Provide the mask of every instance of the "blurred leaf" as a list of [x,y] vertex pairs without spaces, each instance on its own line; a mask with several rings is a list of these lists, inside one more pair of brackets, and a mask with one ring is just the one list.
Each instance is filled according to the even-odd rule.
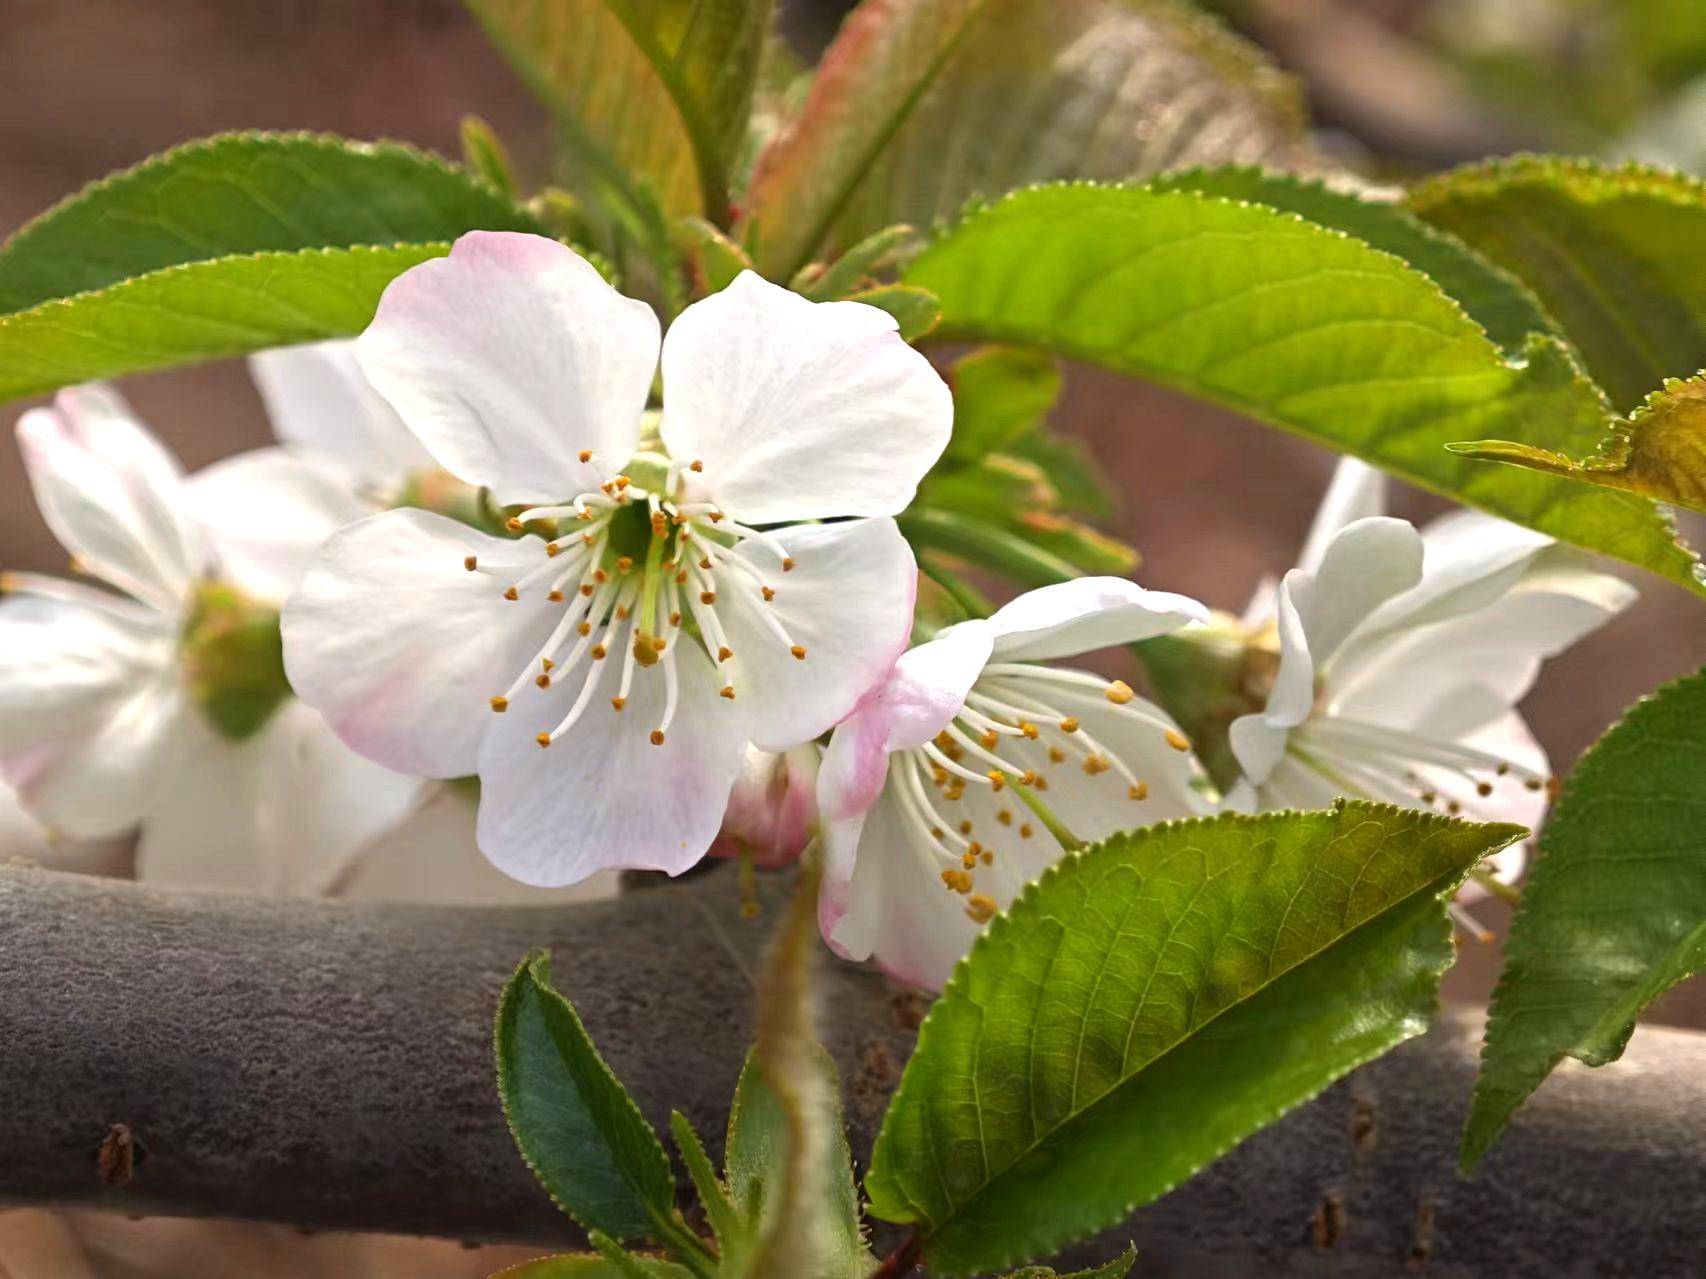
[[1011,1274],[1007,1279],[1125,1279],[1137,1259],[1137,1252],[1134,1246],[1128,1244],[1126,1250],[1118,1257],[1100,1266],[1067,1274],[1059,1274],[1051,1268],[1044,1266],[1027,1266]]
[[1521,827],[1469,824],[1383,805],[1342,803],[1331,810],[1171,822],[1112,838],[1054,866],[988,927],[932,1008],[879,1133],[866,1182],[873,1216],[915,1225],[931,1272],[949,1276],[1012,1265],[1122,1220],[1346,1072],[1425,1029],[1454,948],[1443,902],[1478,861],[1526,833]]
[[909,285],[886,285],[853,294],[845,300],[871,305],[887,312],[897,321],[901,338],[911,343],[932,331],[940,320],[940,308],[936,298],[925,289]]
[[594,161],[606,179],[625,188],[646,190],[669,217],[699,212],[718,222],[726,216],[728,174],[742,140],[772,6],[769,0],[467,0],[468,6],[523,79],[552,111],[582,158]]
[[17,311],[57,298],[98,290],[164,268],[246,254],[365,245],[386,247],[452,240],[470,229],[542,231],[537,221],[502,194],[436,157],[396,143],[358,143],[324,135],[248,133],[222,135],[174,148],[84,189],[28,223],[0,247],[0,310]]
[[500,138],[486,121],[477,115],[469,114],[463,116],[460,125],[460,136],[465,166],[496,190],[513,197],[516,192],[513,170],[509,155]]
[[1011,442],[1008,449],[1013,455],[1037,465],[1058,494],[1062,506],[1086,516],[1106,517],[1114,513],[1105,466],[1096,459],[1081,441],[1039,428]]
[[827,268],[816,270],[817,263],[804,268],[796,278],[798,291],[816,300],[834,300],[846,297],[864,285],[865,281],[901,254],[922,244],[922,238],[914,228],[905,224],[896,224],[875,232],[850,248]]
[[1058,359],[1045,352],[1014,347],[987,346],[956,360],[948,375],[954,396],[953,433],[944,460],[962,464],[974,463],[989,453],[1004,450],[1010,443],[1041,425],[1059,397],[1063,379]]
[[1706,671],[1666,686],[1638,703],[1577,763],[1540,837],[1540,855],[1530,871],[1505,949],[1505,966],[1491,1004],[1481,1065],[1464,1139],[1462,1162],[1465,1172],[1479,1160],[1513,1113],[1566,1055],[1598,1067],[1621,1056],[1640,1013],[1667,988],[1706,966],[1706,737]]
[[171,267],[0,318],[0,402],[90,380],[250,352],[276,346],[359,333],[370,322],[383,289],[397,275],[417,263],[449,252],[447,242],[255,253]]
[[1154,190],[1185,190],[1266,205],[1346,233],[1397,256],[1430,278],[1480,325],[1509,358],[1521,359],[1529,333],[1562,334],[1531,291],[1511,273],[1485,260],[1452,235],[1426,224],[1397,203],[1328,188],[1319,180],[1272,173],[1249,167],[1199,169],[1163,177],[1148,184]]
[[1057,494],[1038,465],[1001,454],[991,454],[965,466],[945,466],[941,463],[920,483],[917,506],[952,511],[1009,525],[1022,513],[1032,509],[1049,509],[1057,502]]
[[1582,355],[1589,372],[1605,387],[1619,411],[1629,411],[1668,377],[1689,376],[1706,364],[1706,183],[1682,175],[1636,165],[1609,167],[1587,161],[1523,157],[1469,166],[1423,182],[1410,192],[1408,204],[1420,217],[1457,235],[1486,257],[1515,273],[1536,293]]
[[1011,525],[1016,532],[1041,550],[1073,564],[1080,573],[1126,575],[1140,563],[1140,556],[1135,548],[1080,521],[1051,511],[1020,511],[1012,518]]
[[1074,565],[1000,525],[951,511],[915,504],[897,519],[901,531],[917,551],[942,551],[964,562],[996,571],[1026,589],[1079,577]]
[[1706,512],[1706,378],[1705,374],[1685,381],[1669,380],[1627,419],[1614,423],[1595,456],[1582,463],[1554,451],[1513,442],[1493,440],[1451,445],[1453,452],[1479,460],[1498,461]]
[[725,1177],[737,1211],[748,1220],[754,1245],[741,1259],[743,1279],[861,1279],[873,1268],[861,1234],[859,1202],[842,1122],[839,1079],[833,1063],[813,1034],[812,966],[815,961],[817,874],[808,868],[774,940],[760,981],[756,1040],[738,1084],[730,1115],[725,1157]]
[[697,291],[702,295],[721,291],[744,271],[752,268],[752,264],[743,249],[712,224],[696,216],[682,218],[679,225],[686,247],[686,254]]
[[[627,1274],[606,1257],[595,1255],[570,1255],[564,1254],[542,1258],[505,1269],[492,1275],[489,1279],[627,1279]],[[691,1279],[691,1271],[667,1261],[636,1258],[633,1262],[648,1279]]]
[[599,1230],[620,1240],[646,1236],[673,1215],[674,1175],[656,1134],[593,1045],[572,1005],[550,985],[548,954],[537,951],[526,959],[506,986],[499,1003],[495,1034],[500,1099],[512,1134],[525,1161],[557,1203],[586,1228]]
[[1668,521],[1646,500],[1451,456],[1446,443],[1496,434],[1568,449],[1591,449],[1611,420],[1603,398],[1556,339],[1533,335],[1520,362],[1510,361],[1435,283],[1399,260],[1341,233],[1268,208],[1183,192],[1065,185],[1030,189],[972,213],[923,252],[903,278],[936,294],[943,308],[939,340],[1019,342],[1169,385],[1358,456],[1426,488],[1580,546],[1636,563],[1702,594],[1691,554],[1677,543]]
[[1192,7],[1174,0],[863,0],[825,54],[803,110],[758,159],[745,213],[747,242],[765,273],[786,278],[825,244],[847,245],[891,222],[925,226],[956,213],[971,195],[994,195],[1043,179],[1136,177],[1183,165],[1230,161],[1299,162],[1305,155],[1303,111],[1297,90],[1256,50]]

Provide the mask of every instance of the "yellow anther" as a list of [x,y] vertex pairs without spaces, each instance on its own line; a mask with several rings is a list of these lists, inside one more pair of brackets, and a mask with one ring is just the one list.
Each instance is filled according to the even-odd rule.
[[1040,774],[1035,774],[1027,784],[1037,791],[1043,791],[1048,789],[1048,783],[1046,777]]
[[1526,780],[1524,784],[1526,789],[1530,791],[1539,791],[1542,787],[1543,783],[1537,778],[1531,778]]
[[658,661],[657,652],[653,642],[654,637],[641,633],[636,633],[632,647],[632,654],[637,664],[645,668],[650,668]]
[[721,511],[714,510],[709,513],[709,518],[713,524],[721,522],[725,517]]
[[1010,810],[1002,809],[997,813],[997,819],[1003,826],[1010,826],[1012,823],[1012,814]]
[[783,572],[789,572],[793,570],[795,566],[795,561],[790,557],[784,557],[781,564]]
[[942,882],[949,890],[963,894],[970,893],[973,886],[972,876],[965,870],[956,868],[946,868],[941,873]]
[[795,659],[803,661],[807,655],[807,649],[801,646],[796,645],[791,647],[789,651]]
[[1069,716],[1060,721],[1058,727],[1062,733],[1075,733],[1080,727],[1080,722],[1078,718]]
[[992,730],[984,733],[980,739],[981,745],[986,749],[993,750],[998,746],[999,738],[1000,737]]
[[653,637],[651,641],[651,646],[655,652],[660,653],[664,652],[667,646],[668,642],[664,637]]
[[717,652],[717,659],[719,663],[725,662],[734,656],[733,650],[725,646],[721,646]]
[[703,570],[709,570],[713,567],[711,559],[708,556],[701,559],[698,564],[698,567]]
[[1021,720],[1018,725],[1021,732],[1028,740],[1036,740],[1039,735],[1039,729],[1037,725],[1029,721]]
[[478,565],[478,561],[476,556],[471,555],[466,557],[463,562],[465,570],[472,572],[476,570]]
[[669,626],[676,627],[681,624],[682,616],[680,612],[673,612],[668,616]]
[[559,603],[563,601],[564,596],[561,590],[554,589],[548,592],[547,598],[550,602]]
[[969,851],[962,856],[962,867],[968,871],[976,868],[979,863],[979,859],[977,854]]
[[576,627],[577,634],[583,637],[589,634],[591,629],[591,625],[589,621],[583,620]]
[[600,488],[607,496],[614,494],[614,485],[608,481],[600,484]]
[[583,583],[579,588],[579,593],[584,597],[590,597],[594,592],[594,588],[592,584],[588,583]]
[[503,597],[505,600],[513,602],[518,600],[519,596],[516,587],[512,586],[504,590]]
[[608,575],[601,567],[594,570],[591,576],[594,582],[601,584],[605,583],[608,579]]
[[1063,762],[1066,757],[1064,751],[1057,747],[1050,746],[1048,753],[1050,761],[1057,764]]
[[545,547],[546,553],[548,557],[556,557],[560,552],[560,547],[554,542],[548,542]]
[[1128,788],[1128,797],[1135,801],[1141,801],[1147,798],[1149,790],[1146,782],[1139,781]]
[[621,712],[625,707],[627,700],[625,697],[618,696],[610,698],[613,709],[617,712]]
[[939,841],[945,837],[945,832],[939,827],[931,826],[930,833],[932,838]]
[[1034,785],[1040,780],[1038,775],[1032,770],[1026,769],[1019,779],[1021,785]]
[[959,831],[962,835],[969,836],[973,829],[973,823],[969,820],[963,820],[959,825]]
[[772,602],[776,594],[775,589],[768,586],[762,586],[761,589],[762,596],[765,602]]
[[689,463],[689,469],[696,473],[700,473],[704,470],[702,460],[695,459]]
[[590,657],[594,660],[603,660],[607,655],[607,649],[604,644],[600,643],[592,646],[590,653]]
[[980,925],[988,923],[998,911],[998,906],[994,900],[983,894],[972,894],[968,899],[965,910],[968,917]]
[[576,519],[588,522],[592,521],[595,517],[591,511],[586,509],[582,509],[576,512]]
[[634,562],[631,556],[622,555],[616,561],[616,567],[619,572],[626,573],[632,569]]
[[734,700],[736,695],[735,688],[731,685],[723,687],[720,691],[720,696],[726,699]]
[[668,527],[668,518],[660,512],[654,512],[651,517],[651,529],[654,537],[662,537],[666,535]]
[[1106,697],[1110,702],[1121,705],[1129,703],[1135,695],[1132,689],[1124,681],[1115,680],[1106,688]]
[[685,569],[676,573],[675,581],[677,585],[685,585],[688,580],[688,574]]
[[989,865],[993,864],[994,858],[993,850],[985,849],[979,854],[984,865]]
[[1019,834],[1021,838],[1028,839],[1032,837],[1033,829],[1031,825],[1027,823],[1019,826]]
[[548,689],[551,685],[551,679],[549,675],[542,673],[536,677],[535,683],[542,689]]
[[579,461],[583,464],[590,462],[592,455],[592,450],[582,449],[578,454]]
[[502,713],[506,711],[509,704],[507,698],[502,696],[494,696],[489,699],[489,704],[492,710],[497,713]]
[[990,769],[986,775],[990,781],[994,791],[998,792],[1004,789],[1006,782],[1005,775],[998,769]]
[[660,730],[653,730],[650,735],[649,741],[655,746],[662,746],[665,742],[665,734]]
[[631,482],[630,477],[624,474],[619,474],[614,479],[614,485],[619,490],[627,489]]
[[1083,770],[1087,775],[1095,776],[1107,771],[1111,768],[1111,764],[1105,757],[1098,754],[1092,754],[1085,757],[1082,763]]
[[1165,739],[1168,745],[1176,751],[1185,752],[1190,750],[1191,742],[1182,734],[1174,729],[1167,729]]
[[542,657],[541,660],[542,669],[547,672],[551,671],[555,666],[553,660],[547,657]]
[[702,604],[711,605],[715,603],[717,597],[715,591],[705,591],[700,593],[699,599]]
[[590,546],[594,545],[597,539],[595,535],[591,533],[584,533],[580,535],[581,539],[585,545]]
[[1493,788],[1491,784],[1484,781],[1477,784],[1477,794],[1484,798],[1492,794]]
[[522,531],[524,526],[520,520],[511,516],[506,521],[505,527],[512,533],[518,533]]
[[541,732],[536,735],[535,740],[542,749],[550,746],[552,740],[550,734],[546,732]]
[[626,620],[630,615],[631,611],[629,607],[625,605],[620,605],[614,610],[614,614],[617,620]]

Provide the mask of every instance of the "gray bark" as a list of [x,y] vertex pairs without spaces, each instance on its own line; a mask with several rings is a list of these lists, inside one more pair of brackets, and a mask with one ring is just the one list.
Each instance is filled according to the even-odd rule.
[[[732,874],[717,873],[604,902],[552,908],[446,909],[175,893],[30,869],[3,868],[0,882],[0,1201],[95,1205],[133,1213],[225,1216],[344,1228],[573,1245],[578,1232],[548,1201],[514,1152],[494,1096],[490,1020],[500,985],[530,948],[551,947],[556,974],[608,1059],[661,1129],[670,1106],[682,1108],[715,1147],[751,1026],[752,980],[781,889],[773,885],[761,920],[742,919]],[[1396,1275],[1415,1265],[1435,1275],[1680,1275],[1700,1272],[1706,1244],[1706,1043],[1690,1032],[1643,1029],[1622,1062],[1597,1072],[1567,1066],[1526,1106],[1474,1181],[1460,1182],[1452,1165],[1479,1044],[1480,1013],[1457,1008],[1435,1027],[1265,1131],[1080,1255],[1106,1258],[1128,1236],[1145,1253],[1138,1274],[1210,1278],[1258,1273]],[[825,963],[820,1031],[844,1073],[852,1150],[865,1155],[923,1005],[866,970]]]

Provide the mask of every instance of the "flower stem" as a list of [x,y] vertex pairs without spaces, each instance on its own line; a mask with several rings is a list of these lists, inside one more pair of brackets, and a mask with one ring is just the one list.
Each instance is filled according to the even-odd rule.
[[1058,841],[1064,850],[1070,852],[1081,850],[1086,845],[1061,820],[1031,787],[1010,778],[1012,788],[1023,802]]
[[1520,889],[1499,880],[1491,873],[1481,867],[1477,867],[1469,873],[1472,880],[1493,895],[1514,906],[1520,903],[1522,896]]
[[882,1262],[878,1269],[870,1274],[869,1279],[898,1279],[913,1272],[920,1259],[922,1247],[920,1237],[915,1233],[908,1237],[898,1249]]

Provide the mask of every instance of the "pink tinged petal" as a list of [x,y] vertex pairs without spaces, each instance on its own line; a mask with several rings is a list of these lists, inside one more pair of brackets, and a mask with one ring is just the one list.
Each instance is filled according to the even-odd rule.
[[562,605],[549,602],[543,587],[523,592],[515,602],[502,597],[510,576],[465,571],[465,559],[473,556],[481,568],[514,568],[514,577],[545,560],[541,543],[533,537],[512,541],[490,537],[447,518],[416,509],[381,513],[347,527],[330,539],[282,611],[286,670],[296,694],[325,715],[337,734],[354,750],[395,771],[426,777],[455,777],[474,773],[484,733],[498,719],[489,705],[527,667],[562,614]]
[[[175,639],[170,623],[130,601],[79,584],[12,578],[13,591],[0,605],[0,774],[41,822],[59,831],[78,837],[112,834],[134,825],[154,783],[173,752],[177,727],[187,709],[175,665]],[[50,593],[17,590],[20,585],[45,587]]]
[[818,824],[816,789],[819,767],[819,748],[814,744],[806,744],[778,754],[749,746],[723,816],[721,828],[709,854],[721,857],[749,857],[761,868],[774,869],[797,861],[814,835]]
[[688,475],[698,495],[724,505],[741,520],[759,524],[833,516],[898,514],[911,502],[916,486],[947,445],[952,425],[952,394],[928,361],[900,338],[894,318],[874,307],[852,302],[814,303],[746,271],[726,289],[688,307],[670,328],[663,347],[665,406],[660,433],[673,459],[702,461],[704,472]]
[[1085,577],[1029,591],[998,610],[988,621],[995,639],[994,661],[1043,661],[1134,642],[1175,631],[1193,622],[1208,624],[1209,612],[1201,603],[1182,595],[1146,590],[1125,579],[1113,577]]
[[354,900],[465,905],[542,905],[605,899],[616,895],[619,877],[612,871],[567,888],[547,890],[524,884],[502,873],[477,851],[475,839],[476,804],[473,796],[456,787],[441,787],[399,825],[369,845],[334,886],[333,895]]
[[[743,549],[775,594],[766,602],[759,582],[730,568],[718,572],[716,608],[735,656],[717,666],[720,674],[750,711],[753,742],[765,750],[782,750],[817,737],[845,718],[868,692],[886,677],[906,645],[912,626],[917,576],[912,551],[891,519],[881,518],[783,529],[772,535],[794,561],[794,569],[783,573],[773,553],[747,542]],[[779,622],[787,643],[768,622]]]
[[191,476],[183,485],[184,507],[201,526],[217,563],[219,576],[259,599],[282,604],[326,540],[340,528],[372,513],[373,505],[359,496],[343,474],[324,462],[279,448],[266,448],[228,457]]
[[145,815],[137,859],[137,878],[159,883],[204,888],[224,888],[280,895],[308,895],[323,892],[364,847],[411,813],[422,782],[387,770],[353,753],[333,735],[319,714],[297,700],[286,701],[256,734],[240,742],[224,737],[198,717],[170,777]]
[[176,612],[203,566],[205,551],[194,524],[180,509],[181,472],[176,462],[135,417],[121,398],[105,386],[88,386],[61,391],[51,408],[30,409],[18,422],[17,435],[34,493],[45,519],[62,544],[88,570],[162,611]]
[[[357,341],[357,356],[368,378],[443,467],[470,484],[490,487],[500,504],[543,502],[584,493],[628,463],[639,444],[639,424],[657,364],[660,326],[647,304],[618,294],[582,257],[552,239],[517,233],[471,232],[457,240],[448,257],[430,260],[403,273],[387,287],[371,325]],[[594,455],[587,465],[577,459],[583,449]]]
[[406,475],[438,465],[390,405],[369,383],[357,360],[354,340],[343,339],[261,351],[249,358],[249,367],[278,439],[337,466],[349,477],[380,488],[394,489]]
[[1366,518],[1385,515],[1387,504],[1387,481],[1381,471],[1347,455],[1338,462],[1300,553],[1295,566],[1312,572],[1320,567],[1328,546],[1339,532],[1353,523]]
[[[549,888],[580,882],[599,870],[617,868],[655,869],[677,875],[699,861],[714,841],[748,741],[741,704],[723,699],[709,658],[694,646],[683,643],[675,661],[680,680],[679,703],[662,746],[653,745],[648,736],[660,720],[665,701],[665,681],[661,664],[635,678],[623,712],[615,712],[601,689],[582,720],[546,749],[534,737],[558,724],[579,693],[587,667],[580,663],[542,696],[518,703],[496,722],[480,753],[479,770],[482,786],[477,832],[480,849],[500,870],[525,883]],[[604,688],[614,687],[615,677],[608,660],[598,665]]]

